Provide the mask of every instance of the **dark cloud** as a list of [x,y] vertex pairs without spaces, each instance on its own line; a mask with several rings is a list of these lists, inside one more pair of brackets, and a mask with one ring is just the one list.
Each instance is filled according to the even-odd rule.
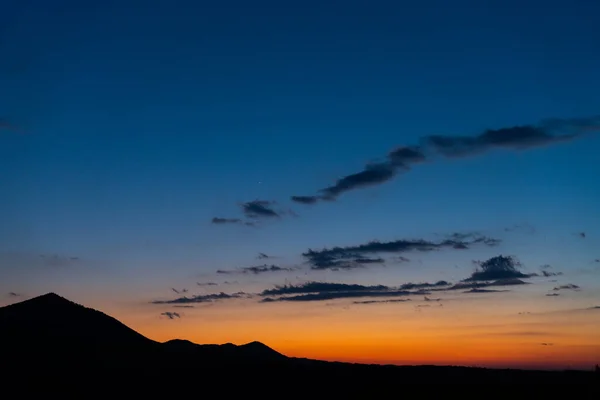
[[229,294],[223,292],[219,292],[221,293],[202,295],[197,295],[189,297],[185,296],[178,298],[170,300],[157,300],[150,302],[153,304],[182,304],[205,303],[209,303],[214,301],[231,299],[235,299],[239,298],[248,297],[247,293],[240,292]]
[[484,236],[471,237],[466,240],[448,239],[438,242],[434,242],[422,239],[412,240],[404,240],[404,239],[386,242],[374,241],[359,245],[340,247],[326,248],[319,250],[314,250],[310,249],[306,252],[302,254],[309,263],[312,269],[348,269],[360,267],[364,265],[357,260],[365,259],[365,255],[381,253],[399,253],[413,251],[432,251],[447,248],[463,250],[468,248],[474,244],[483,244],[489,246],[495,246],[498,241]]
[[323,200],[325,199],[321,196],[291,196],[291,200],[298,203],[302,204],[306,204],[308,205],[317,203],[319,200]]
[[374,300],[358,301],[354,301],[353,304],[370,304],[389,303],[401,303],[409,301],[411,301],[411,299],[389,299],[387,300]]
[[214,286],[218,285],[217,283],[213,282],[196,282],[197,286]]
[[164,312],[160,314],[164,316],[165,316],[172,320],[173,319],[177,318],[181,318],[180,314],[176,312]]
[[373,291],[387,291],[392,289],[390,287],[383,285],[378,285],[368,286],[357,284],[334,283],[310,281],[302,284],[294,285],[276,285],[274,289],[268,289],[261,292],[261,296],[267,296],[311,293],[330,292]]
[[273,258],[265,253],[260,252],[257,257],[257,259],[266,259]]
[[540,345],[545,346],[553,346],[553,343],[540,343]]
[[360,257],[358,258],[353,259],[353,262],[359,264],[381,264],[385,262],[385,260],[384,259],[379,257],[377,258]]
[[242,210],[246,217],[255,219],[260,218],[268,218],[277,217],[281,216],[277,212],[272,209],[272,207],[275,203],[271,201],[263,200],[256,200],[248,202],[241,204]]
[[521,265],[515,257],[498,255],[480,263],[480,267],[475,271],[474,271],[470,277],[464,280],[465,282],[472,281],[486,281],[506,279],[517,278],[527,278],[532,276],[519,271],[517,267]]
[[506,292],[509,290],[502,290],[486,289],[478,288],[474,288],[464,292],[462,293],[493,293]]
[[545,270],[541,270],[541,272],[544,277],[548,277],[564,275],[563,274],[562,272],[553,272]]
[[581,289],[578,285],[572,284],[564,284],[566,285],[561,285],[553,288],[554,291],[567,290],[576,290],[576,291]]
[[320,191],[325,199],[333,199],[345,192],[352,190],[380,184],[390,180],[396,175],[398,169],[388,163],[378,163],[376,164],[368,164],[362,171],[345,176],[337,180],[334,185],[321,189]]
[[413,291],[381,285],[375,285],[369,286],[357,284],[332,283],[324,282],[308,282],[300,285],[289,285],[277,286],[273,289],[264,290],[261,294],[264,298],[261,302],[288,301],[318,301],[351,298],[377,297],[380,298],[428,294],[428,292],[421,290]]
[[180,289],[180,290],[173,288],[171,288],[172,291],[177,294],[186,293],[188,292],[188,289]]
[[440,298],[431,298],[427,296],[424,296],[424,301],[429,302],[439,302],[443,300]]
[[600,306],[591,306],[593,307],[589,307],[588,310],[599,310],[600,308]]
[[400,172],[405,172],[409,170],[411,165],[427,161],[431,155],[439,155],[451,158],[472,156],[479,155],[494,149],[521,150],[544,146],[557,143],[570,141],[592,130],[600,130],[600,117],[573,119],[556,119],[544,122],[538,126],[530,125],[508,127],[497,129],[489,129],[475,136],[450,136],[432,135],[421,138],[419,146],[405,146],[397,148],[387,154],[385,161],[366,165],[362,171],[347,175],[339,179],[332,185],[320,190],[321,195],[307,196],[292,196],[292,201],[304,204],[313,204],[321,200],[334,200],[340,195],[349,191],[381,184],[391,180]]
[[426,157],[421,148],[417,146],[411,147],[399,147],[392,151],[388,155],[389,163],[394,166],[406,168],[410,165],[427,161],[426,160]]
[[318,301],[339,299],[369,297],[387,297],[406,296],[418,294],[424,294],[407,291],[395,290],[391,290],[389,291],[359,291],[337,292],[328,292],[312,293],[290,296],[285,296],[277,298],[267,298],[263,300],[264,302],[281,301]]
[[517,278],[506,278],[492,281],[466,281],[458,282],[446,290],[480,289],[491,287],[514,286],[521,285],[525,285],[529,283]]
[[586,233],[584,232],[579,232],[578,235],[580,238],[586,238]]
[[549,293],[544,296],[551,297],[557,297],[561,295],[558,293]]
[[234,270],[217,270],[217,273],[222,274],[234,274],[238,273],[243,274],[249,273],[258,274],[271,272],[275,272],[292,271],[294,268],[281,267],[276,265],[272,265],[262,264],[264,265],[246,267]]
[[250,273],[257,274],[269,272],[273,272],[290,271],[293,269],[289,268],[280,267],[276,265],[265,265],[267,264],[260,266],[254,266],[242,268],[241,272],[244,273]]
[[8,295],[10,297],[20,297],[21,295],[21,294],[14,292],[9,292]]
[[213,217],[211,221],[212,224],[240,224],[244,221],[238,218],[229,218]]
[[528,125],[496,129],[491,129],[484,132],[477,136],[430,136],[423,138],[424,145],[437,153],[447,157],[462,157],[480,154],[496,148],[501,148],[513,150],[519,150],[543,146],[555,143],[569,141],[575,139],[577,135],[571,134],[555,136],[547,132],[544,128]]
[[438,288],[447,287],[451,285],[452,284],[448,282],[443,280],[441,280],[434,283],[420,282],[422,283],[411,283],[411,282],[403,284],[399,287],[402,290],[413,290],[417,289],[419,289],[417,290]]
[[174,305],[171,307],[180,308],[194,308],[194,306],[192,305]]

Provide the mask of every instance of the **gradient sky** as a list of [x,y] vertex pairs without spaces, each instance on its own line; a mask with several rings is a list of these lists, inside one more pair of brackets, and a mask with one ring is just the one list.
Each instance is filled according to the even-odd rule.
[[[588,368],[600,359],[600,134],[600,51],[599,2],[591,0],[405,1],[104,1],[93,6],[80,1],[3,0],[0,23],[0,306],[52,291],[110,314],[154,340],[182,338],[201,343],[240,343],[259,340],[288,355],[334,360],[406,364],[447,364],[557,368]],[[409,283],[439,284],[432,286],[400,286]],[[277,286],[280,294],[261,293]]]

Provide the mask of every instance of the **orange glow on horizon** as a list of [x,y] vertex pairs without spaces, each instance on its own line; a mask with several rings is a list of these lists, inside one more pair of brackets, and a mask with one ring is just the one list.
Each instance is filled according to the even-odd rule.
[[199,343],[227,343],[242,344],[257,340],[288,356],[334,361],[381,364],[414,365],[433,364],[509,368],[561,369],[588,369],[600,361],[600,318],[591,318],[590,313],[541,313],[537,315],[520,315],[509,308],[496,308],[495,313],[490,315],[484,304],[470,306],[449,303],[443,307],[434,307],[421,312],[411,305],[386,305],[351,308],[329,307],[322,304],[271,304],[267,306],[254,304],[224,304],[177,310],[182,313],[182,319],[168,320],[158,317],[156,309],[149,313],[115,311],[113,315],[147,337],[162,342],[177,338]]

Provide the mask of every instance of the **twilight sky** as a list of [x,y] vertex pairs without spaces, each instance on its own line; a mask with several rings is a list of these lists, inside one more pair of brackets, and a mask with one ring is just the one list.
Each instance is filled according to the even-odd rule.
[[111,0],[92,5],[80,1],[4,0],[0,17],[0,306],[52,291],[110,314],[152,339],[183,338],[202,343],[261,341],[288,355],[346,361],[410,364],[424,363],[555,368],[588,368],[600,358],[600,78],[600,3],[592,0],[318,1],[253,1]]

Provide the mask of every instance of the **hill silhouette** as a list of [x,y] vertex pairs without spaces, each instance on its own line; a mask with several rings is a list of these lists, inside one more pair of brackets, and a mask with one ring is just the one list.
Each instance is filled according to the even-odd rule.
[[94,376],[101,376],[107,379],[121,379],[125,376],[154,377],[180,377],[191,372],[205,380],[215,378],[247,379],[251,375],[259,374],[293,386],[303,381],[303,386],[332,385],[352,392],[359,387],[376,386],[382,390],[403,383],[451,383],[474,384],[505,383],[596,383],[598,374],[591,371],[572,371],[560,372],[508,370],[456,367],[412,366],[403,367],[329,362],[288,357],[259,342],[253,342],[242,345],[226,344],[198,344],[185,340],[176,339],[162,343],[151,340],[104,313],[75,303],[52,292],[32,299],[0,308],[0,359],[5,368],[10,367],[12,371],[26,371],[30,375],[37,371],[62,371],[64,377],[82,370],[94,371]]

